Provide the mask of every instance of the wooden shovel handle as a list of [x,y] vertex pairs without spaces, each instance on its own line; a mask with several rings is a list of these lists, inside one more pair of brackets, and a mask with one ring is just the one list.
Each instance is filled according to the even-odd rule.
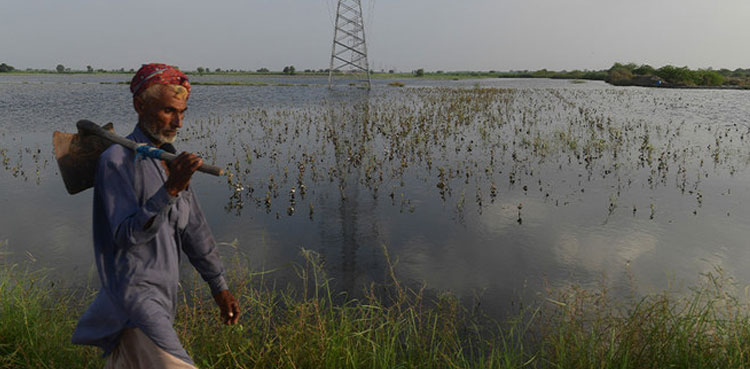
[[[136,151],[140,144],[115,134],[104,129],[95,123],[87,120],[79,120],[76,125],[80,134],[92,134],[106,139],[126,147],[134,151]],[[199,171],[217,176],[223,175],[223,169],[209,164],[204,163],[197,169]],[[178,156],[167,152],[161,152],[161,159],[170,162]]]

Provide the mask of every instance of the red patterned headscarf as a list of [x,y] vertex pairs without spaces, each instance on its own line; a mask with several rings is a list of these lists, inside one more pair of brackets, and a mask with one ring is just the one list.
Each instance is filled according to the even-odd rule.
[[187,89],[188,95],[190,92],[190,84],[186,75],[174,67],[165,64],[157,63],[151,63],[142,65],[133,78],[130,85],[130,89],[134,97],[154,84],[172,85],[171,84],[181,85]]

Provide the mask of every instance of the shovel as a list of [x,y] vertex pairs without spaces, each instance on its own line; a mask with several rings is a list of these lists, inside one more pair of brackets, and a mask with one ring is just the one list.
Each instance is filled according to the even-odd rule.
[[[56,131],[53,134],[53,145],[60,172],[67,191],[71,194],[76,194],[93,186],[96,169],[99,156],[112,144],[119,144],[137,152],[138,155],[164,160],[170,162],[178,156],[160,149],[130,140],[115,134],[112,123],[108,123],[102,127],[88,120],[81,120],[77,122],[78,134],[73,134]],[[223,169],[203,163],[198,171],[218,176],[223,175]]]

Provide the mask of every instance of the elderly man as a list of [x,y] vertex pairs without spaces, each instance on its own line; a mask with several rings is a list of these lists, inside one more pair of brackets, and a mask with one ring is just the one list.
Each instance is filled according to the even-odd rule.
[[[194,368],[192,360],[181,345],[173,326],[177,301],[180,249],[186,254],[191,263],[208,284],[219,308],[222,321],[227,324],[236,324],[240,313],[237,301],[228,290],[215,242],[189,183],[192,175],[201,164],[201,158],[183,151],[169,166],[157,159],[139,158],[131,151],[119,145],[112,145],[99,159],[95,181],[93,218],[95,259],[102,287],[95,300],[79,321],[72,339],[73,343],[99,346],[104,349],[108,368]],[[128,139],[164,148],[174,141],[183,121],[191,86],[185,75],[175,68],[162,64],[148,64],[139,69],[130,85],[138,123]]]

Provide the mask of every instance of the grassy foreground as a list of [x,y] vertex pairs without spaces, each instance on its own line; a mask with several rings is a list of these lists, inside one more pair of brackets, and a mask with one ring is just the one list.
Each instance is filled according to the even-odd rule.
[[[717,272],[705,275],[702,283],[680,298],[667,292],[628,302],[610,298],[604,290],[594,291],[572,288],[557,292],[540,305],[504,322],[492,322],[475,311],[464,309],[457,299],[445,293],[427,302],[422,291],[406,288],[394,278],[388,287],[372,287],[361,300],[347,299],[334,295],[321,270],[318,255],[304,251],[308,264],[297,268],[301,281],[296,289],[266,288],[257,275],[240,272],[231,275],[233,289],[245,314],[238,325],[231,327],[218,325],[216,309],[201,283],[185,286],[176,328],[183,343],[200,368],[666,368],[742,368],[750,366],[750,324],[747,307],[734,297],[731,280]],[[61,292],[39,272],[26,272],[17,267],[1,266],[0,271],[0,368],[101,368],[104,363],[97,350],[70,345],[69,340],[78,316],[93,297],[93,291]]]

